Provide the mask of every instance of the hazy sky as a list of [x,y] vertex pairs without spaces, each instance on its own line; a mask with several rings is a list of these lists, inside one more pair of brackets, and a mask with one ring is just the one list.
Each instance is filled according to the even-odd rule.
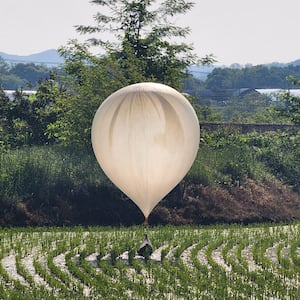
[[[300,21],[300,0],[194,0],[196,6],[187,14],[177,18],[177,25],[190,27],[192,31],[187,41],[193,44],[195,51],[200,57],[212,53],[216,56],[219,64],[246,63],[257,64],[275,62],[289,62],[300,58],[300,39],[299,35]],[[93,5],[87,0],[0,0],[0,51],[12,54],[26,55],[65,45],[69,39],[80,37],[75,30],[73,25],[89,25],[94,23],[92,17],[100,6]]]

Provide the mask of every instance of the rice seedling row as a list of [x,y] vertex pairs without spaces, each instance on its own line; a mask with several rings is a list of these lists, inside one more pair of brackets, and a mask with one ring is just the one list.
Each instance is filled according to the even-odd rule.
[[[230,226],[200,227],[158,227],[104,228],[99,227],[3,229],[0,232],[1,241],[0,254],[0,299],[158,299],[295,299],[300,297],[299,279],[300,265],[300,222],[287,225],[265,225],[244,227],[235,225]],[[148,259],[136,254],[142,241],[145,229],[152,242],[154,251]]]

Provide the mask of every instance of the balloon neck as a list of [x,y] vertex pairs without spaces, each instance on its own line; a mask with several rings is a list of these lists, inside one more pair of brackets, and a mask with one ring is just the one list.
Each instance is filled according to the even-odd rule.
[[149,225],[148,218],[149,217],[146,217],[143,223],[144,226],[148,226]]

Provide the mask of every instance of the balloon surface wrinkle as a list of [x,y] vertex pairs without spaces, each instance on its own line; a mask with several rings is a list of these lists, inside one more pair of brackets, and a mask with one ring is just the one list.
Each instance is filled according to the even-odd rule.
[[115,112],[113,114],[111,122],[111,125],[109,129],[109,139],[110,145],[112,148],[113,133],[115,126],[115,125],[117,121],[120,110],[122,106],[123,104],[124,106],[124,102],[125,96],[121,102],[120,100],[120,102],[116,108]]
[[179,143],[183,143],[184,141],[184,137],[183,130],[178,114],[169,102],[163,97],[158,94],[156,96],[160,99],[160,103],[163,109],[165,125],[164,131],[160,136],[157,142],[161,143],[163,146],[165,150],[171,151],[171,152],[176,150],[176,145]]

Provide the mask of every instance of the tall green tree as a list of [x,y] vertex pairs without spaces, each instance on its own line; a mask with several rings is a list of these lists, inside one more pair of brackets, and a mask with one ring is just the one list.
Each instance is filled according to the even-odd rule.
[[[164,83],[179,89],[181,88],[182,80],[186,75],[186,68],[191,64],[196,62],[196,57],[192,52],[192,46],[180,41],[188,35],[191,30],[187,27],[180,27],[175,25],[174,18],[179,15],[187,13],[193,7],[194,3],[189,1],[181,0],[166,0],[162,1],[150,0],[92,0],[91,3],[98,5],[100,8],[98,13],[94,17],[95,25],[91,26],[80,25],[76,27],[79,32],[83,34],[92,34],[95,36],[87,41],[92,45],[99,46],[103,49],[117,61],[131,84],[143,80],[149,80]],[[104,40],[101,36],[97,37],[98,33],[108,32],[113,36],[114,42]]]
[[[61,48],[60,53],[65,57],[65,70],[67,74],[63,79],[69,90],[69,96],[60,97],[56,102],[58,113],[58,119],[48,126],[48,134],[53,135],[63,143],[90,146],[90,131],[92,120],[96,110],[103,100],[116,90],[129,84],[145,81],[153,81],[167,84],[177,89],[181,89],[182,80],[186,75],[186,68],[192,63],[196,62],[196,57],[192,52],[191,46],[181,42],[173,42],[185,37],[189,32],[189,28],[182,28],[175,25],[172,19],[178,15],[185,13],[193,7],[193,3],[185,0],[166,0],[162,1],[148,0],[94,0],[90,2],[99,5],[99,12],[94,17],[96,24],[92,26],[80,25],[76,27],[81,34],[90,34],[94,36],[82,44],[72,40],[66,47]],[[111,41],[105,41],[101,35],[106,31],[110,33]],[[91,54],[91,47],[96,47],[102,54],[98,56]],[[206,57],[206,62],[211,58]]]
[[0,87],[0,135],[1,145],[5,148],[15,148],[27,145],[42,145],[52,143],[54,142],[53,136],[47,135],[47,127],[56,120],[57,113],[56,110],[56,98],[62,97],[63,91],[60,90],[59,85],[54,79],[55,75],[52,75],[40,82],[40,84],[36,94],[28,95],[21,89],[15,91],[13,95],[13,99],[8,98]]

